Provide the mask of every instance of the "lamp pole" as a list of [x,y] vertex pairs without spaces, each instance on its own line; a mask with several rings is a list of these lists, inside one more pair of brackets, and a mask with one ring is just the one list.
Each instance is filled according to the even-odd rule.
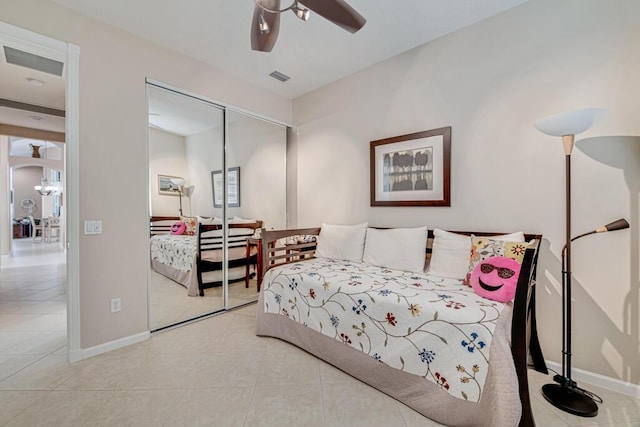
[[534,126],[540,131],[550,136],[561,136],[565,157],[565,243],[562,253],[562,331],[563,342],[562,347],[562,373],[554,376],[555,384],[545,384],[542,388],[543,395],[547,401],[562,410],[579,416],[592,417],[598,414],[598,406],[590,396],[591,394],[578,387],[575,381],[571,380],[572,332],[572,298],[571,291],[572,287],[571,226],[571,153],[574,147],[575,135],[583,132],[590,128],[605,112],[601,109],[582,109],[545,118],[537,121]]
[[565,191],[566,195],[566,217],[565,221],[566,227],[565,233],[566,257],[566,270],[562,272],[564,274],[563,299],[565,306],[563,312],[563,335],[566,335],[563,340],[563,360],[565,361],[563,371],[563,376],[570,379],[571,373],[571,296],[571,282],[572,278],[571,259],[571,154],[574,143],[575,135],[563,135],[563,146],[565,153],[565,163],[566,187]]
[[562,297],[563,301],[562,320],[563,337],[562,352],[562,374],[553,376],[557,384],[545,384],[542,388],[544,398],[558,408],[575,415],[586,417],[596,416],[598,412],[598,407],[594,400],[583,392],[571,378],[571,350],[572,342],[571,338],[572,328],[572,297],[571,293],[572,285],[571,251],[571,154],[574,144],[575,134],[562,135],[563,146],[565,154],[565,179],[566,183],[565,196],[566,201],[565,208],[566,216],[565,223],[566,227],[565,244],[562,253]]

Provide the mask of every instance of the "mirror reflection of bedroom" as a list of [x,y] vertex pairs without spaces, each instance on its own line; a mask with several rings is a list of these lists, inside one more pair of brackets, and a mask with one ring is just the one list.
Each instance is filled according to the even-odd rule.
[[[147,87],[149,123],[148,134],[150,219],[149,223],[150,249],[149,259],[150,327],[152,331],[257,301],[259,276],[258,271],[259,229],[286,228],[286,127],[220,106],[210,102],[149,83]],[[226,176],[222,173],[224,164],[227,170]]]

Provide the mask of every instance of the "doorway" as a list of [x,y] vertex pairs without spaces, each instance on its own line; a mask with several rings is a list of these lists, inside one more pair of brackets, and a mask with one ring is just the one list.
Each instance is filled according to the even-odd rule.
[[[30,128],[22,123],[11,122],[6,119],[29,110],[38,102],[33,99],[20,99],[17,94],[25,93],[24,89],[16,91],[14,85],[3,81],[1,94],[3,113],[11,109],[13,114],[3,114],[3,121],[0,125],[2,143],[0,151],[0,169],[7,172],[10,167],[8,135],[50,141],[61,135],[64,148],[64,165],[61,172],[65,179],[60,188],[64,196],[65,213],[62,228],[67,232],[58,235],[58,247],[62,249],[61,262],[55,268],[43,267],[38,269],[45,275],[39,275],[30,286],[43,288],[55,281],[55,288],[50,296],[58,301],[66,302],[66,314],[56,313],[57,330],[61,330],[66,337],[66,347],[58,349],[69,362],[82,359],[80,347],[79,290],[78,179],[78,79],[79,49],[75,46],[4,23],[0,21],[0,42],[2,46],[3,64],[12,67],[12,73],[0,72],[2,78],[15,77],[15,73],[24,72],[25,65],[7,60],[7,56],[44,58],[47,64],[61,64],[63,71],[56,77],[62,80],[62,106],[35,108],[36,112],[30,119],[35,122],[44,121],[40,115],[63,121],[63,132],[49,130],[33,124]],[[6,258],[12,246],[13,228],[13,217],[10,209],[12,193],[7,178],[9,173],[1,173],[0,178],[0,197],[3,201],[0,213],[0,251],[3,255],[0,261],[3,276],[12,268],[30,268],[27,266],[11,266]],[[35,87],[47,87],[52,69],[42,70],[31,68],[29,73]],[[43,256],[49,259],[57,259],[51,254],[26,254],[30,251],[14,250],[15,255],[19,253],[33,260]],[[49,165],[39,164],[41,168],[49,169]],[[57,292],[64,292],[60,295],[52,295]],[[64,114],[60,116],[61,109]]]
[[261,228],[286,228],[286,127],[195,95],[155,82],[149,82],[147,86],[148,111],[149,193],[150,240],[149,249],[149,322],[151,332],[218,312],[254,302],[258,300],[257,237]]

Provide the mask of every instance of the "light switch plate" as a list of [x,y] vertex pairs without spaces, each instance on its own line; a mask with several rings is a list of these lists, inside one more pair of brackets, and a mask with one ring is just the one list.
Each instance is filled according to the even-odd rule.
[[84,223],[84,233],[85,235],[89,235],[102,234],[102,221],[100,220],[85,220]]

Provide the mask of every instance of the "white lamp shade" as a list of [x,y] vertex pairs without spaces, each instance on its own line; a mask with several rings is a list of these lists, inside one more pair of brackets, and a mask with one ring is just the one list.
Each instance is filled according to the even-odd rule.
[[585,131],[605,115],[606,110],[599,108],[589,108],[585,109],[581,109],[568,112],[544,118],[537,121],[534,125],[539,131],[548,135],[555,136],[576,135]]

